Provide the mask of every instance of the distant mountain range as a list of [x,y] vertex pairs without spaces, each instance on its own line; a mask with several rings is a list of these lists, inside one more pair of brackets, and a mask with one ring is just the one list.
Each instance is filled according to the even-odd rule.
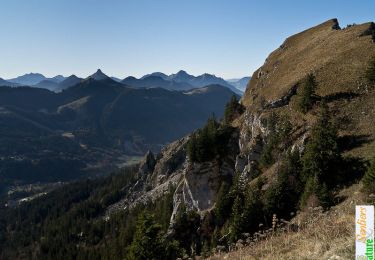
[[[185,71],[181,70],[175,74],[167,75],[161,72],[156,72],[145,75],[139,79],[134,77],[130,76],[122,80],[115,77],[109,77],[106,75],[99,69],[97,72],[89,77],[93,77],[97,80],[108,78],[114,81],[136,88],[154,88],[158,87],[170,90],[187,90],[214,84],[223,86],[228,88],[238,95],[242,95],[248,80],[248,77],[235,81],[227,81],[214,75],[206,73],[198,76],[190,75]],[[81,82],[83,79],[73,75],[66,77],[59,75],[52,78],[48,78],[39,73],[30,73],[15,78],[6,80],[0,79],[0,86],[9,86],[13,87],[22,86],[29,86],[47,89],[53,91],[58,92],[73,86]]]
[[248,82],[250,81],[251,77],[244,77],[240,79],[230,79],[226,80],[227,82],[243,92],[245,92]]
[[58,75],[52,78],[47,78],[43,75],[39,73],[30,73],[12,79],[8,79],[7,81],[13,83],[15,83],[19,85],[28,86],[33,86],[43,81],[47,81],[55,83],[59,83],[65,79],[65,77],[61,75]]
[[[128,86],[112,79],[99,70],[84,80],[73,75],[58,83],[45,79],[37,83],[40,88],[32,87],[0,87],[0,161],[0,182],[11,183],[15,180],[32,181],[48,181],[69,179],[91,170],[103,172],[102,165],[114,167],[123,155],[131,156],[142,155],[148,150],[158,151],[166,144],[204,125],[208,117],[213,114],[220,118],[223,114],[225,105],[235,93],[225,86],[219,85],[209,85],[202,88],[184,89],[187,83],[165,80],[158,76],[149,76],[135,81],[146,82],[156,80],[165,84],[181,87],[181,91],[172,91],[159,87],[152,88]],[[41,87],[53,84],[57,91],[59,86],[64,91],[54,92]],[[69,175],[61,175],[65,166],[69,168]]]
[[1,78],[0,79],[0,86],[5,86],[14,87],[19,86],[19,84],[7,81]]
[[194,88],[193,86],[188,83],[184,82],[178,82],[171,80],[161,78],[163,77],[151,75],[149,76],[143,77],[140,79],[134,78],[136,77],[128,77],[121,81],[124,84],[138,88],[149,88],[158,87],[170,90],[188,90]]

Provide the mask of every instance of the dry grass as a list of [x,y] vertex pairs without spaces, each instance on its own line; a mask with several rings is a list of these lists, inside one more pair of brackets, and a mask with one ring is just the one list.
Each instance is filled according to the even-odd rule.
[[371,27],[371,23],[367,23],[351,27],[344,30],[336,30],[332,28],[336,24],[336,20],[331,20],[297,34],[286,39],[282,46],[269,55],[264,65],[254,73],[243,98],[242,101],[246,106],[253,106],[257,107],[257,101],[262,98],[266,100],[274,100],[279,98],[285,94],[291,87],[305,77],[312,70],[315,74],[319,84],[318,94],[325,95],[341,91],[346,91],[355,89],[363,78],[364,71],[371,57],[375,55],[375,46],[371,39],[371,35],[365,36],[360,36]]
[[293,219],[293,223],[298,223],[300,228],[298,232],[294,232],[290,231],[270,236],[264,240],[252,246],[245,247],[236,251],[210,257],[209,259],[301,259],[353,259],[355,251],[354,244],[354,235],[355,231],[354,220],[355,205],[367,203],[372,203],[375,201],[369,201],[359,190],[361,185],[357,184],[349,188],[342,191],[339,196],[347,197],[343,202],[326,212],[311,210],[308,212],[301,213]]

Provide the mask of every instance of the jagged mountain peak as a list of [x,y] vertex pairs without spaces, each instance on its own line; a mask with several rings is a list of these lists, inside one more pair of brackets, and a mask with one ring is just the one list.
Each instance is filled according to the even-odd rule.
[[189,74],[185,71],[183,70],[178,71],[176,74],[169,75],[169,79],[179,82],[184,81],[188,81],[196,77],[193,77],[195,76]]
[[89,76],[88,78],[96,80],[103,80],[109,78],[108,76],[101,71],[101,69],[98,69],[95,73]]

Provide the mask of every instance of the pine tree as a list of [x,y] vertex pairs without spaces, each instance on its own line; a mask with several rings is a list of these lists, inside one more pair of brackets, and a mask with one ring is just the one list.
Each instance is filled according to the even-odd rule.
[[373,84],[374,82],[375,84],[375,57],[371,59],[369,63],[367,68],[366,73],[365,75],[368,81]]
[[317,83],[314,75],[310,73],[311,74],[308,74],[306,79],[302,86],[302,89],[299,95],[298,107],[301,112],[306,113],[311,109],[314,102],[314,97],[317,85]]
[[367,192],[375,192],[375,158],[374,158],[371,163],[365,174],[363,178],[363,182],[364,190]]

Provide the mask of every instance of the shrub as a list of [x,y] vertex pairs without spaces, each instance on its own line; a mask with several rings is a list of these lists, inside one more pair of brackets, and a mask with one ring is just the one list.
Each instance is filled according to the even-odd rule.
[[367,79],[369,83],[375,83],[375,57],[371,59],[369,63],[365,74],[366,78]]
[[375,158],[374,158],[371,163],[366,172],[363,178],[363,186],[365,191],[368,192],[375,192]]
[[280,116],[275,113],[271,113],[267,120],[266,126],[268,130],[268,134],[266,138],[266,141],[261,153],[259,162],[262,167],[266,167],[271,165],[275,160],[275,156],[280,150],[278,146],[283,143],[286,146],[288,146],[290,140],[289,136],[292,130],[292,126],[287,116]]
[[243,105],[239,103],[239,102],[236,96],[234,94],[226,105],[224,113],[224,123],[228,123],[227,124],[231,122],[237,117],[243,113],[245,109]]

